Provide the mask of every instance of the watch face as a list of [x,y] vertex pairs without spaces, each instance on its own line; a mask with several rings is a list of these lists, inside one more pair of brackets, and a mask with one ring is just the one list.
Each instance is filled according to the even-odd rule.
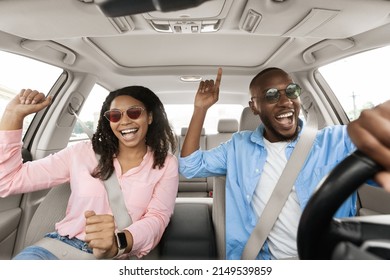
[[126,236],[124,232],[118,232],[117,234],[118,248],[121,249],[125,249],[127,246],[127,241]]

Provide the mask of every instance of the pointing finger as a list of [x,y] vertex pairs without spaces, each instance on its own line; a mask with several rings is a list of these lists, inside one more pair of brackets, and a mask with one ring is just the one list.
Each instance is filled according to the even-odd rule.
[[218,68],[217,76],[216,78],[215,87],[218,88],[219,88],[221,82],[222,74],[222,68]]

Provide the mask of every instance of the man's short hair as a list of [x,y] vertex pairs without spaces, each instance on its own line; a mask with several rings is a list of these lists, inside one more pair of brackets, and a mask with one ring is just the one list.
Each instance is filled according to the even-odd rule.
[[252,80],[250,83],[249,88],[250,89],[256,84],[260,77],[267,73],[273,71],[277,71],[275,70],[280,71],[285,72],[285,71],[279,68],[275,67],[271,67],[267,68],[258,73]]

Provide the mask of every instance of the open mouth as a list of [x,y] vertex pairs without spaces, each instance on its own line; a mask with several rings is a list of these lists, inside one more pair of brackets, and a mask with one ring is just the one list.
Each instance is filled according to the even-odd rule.
[[294,120],[294,112],[288,112],[276,116],[275,118],[278,122],[279,123],[283,126],[287,127],[288,129],[292,124],[293,126]]
[[133,129],[128,129],[120,131],[121,134],[123,138],[127,140],[132,139],[138,130],[138,128],[131,128]]

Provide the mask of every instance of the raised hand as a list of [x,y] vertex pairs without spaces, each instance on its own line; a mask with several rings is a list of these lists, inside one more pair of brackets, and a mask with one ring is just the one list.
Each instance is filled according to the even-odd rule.
[[22,115],[27,116],[28,114],[35,113],[41,110],[50,104],[51,100],[50,95],[47,99],[43,93],[36,90],[26,89],[22,89],[18,95],[7,105],[7,109],[9,108]]
[[181,156],[185,157],[189,155],[199,148],[200,138],[201,133],[207,111],[210,107],[218,101],[219,95],[219,89],[221,81],[222,73],[222,68],[219,68],[215,82],[212,80],[201,81],[199,85],[198,90],[195,97],[194,106],[194,112],[191,119],[187,132],[186,136],[183,143],[181,151]]
[[222,68],[219,68],[217,74],[216,80],[209,80],[201,81],[199,85],[198,90],[195,97],[195,101],[194,103],[195,107],[201,108],[206,110],[209,108],[218,101],[219,97],[219,89],[221,81],[222,75]]
[[27,89],[22,89],[19,94],[14,97],[7,105],[0,123],[0,130],[12,130],[21,129],[23,125],[23,119],[28,115],[39,111],[48,106],[51,102],[51,96],[47,97],[41,92],[35,90]]

